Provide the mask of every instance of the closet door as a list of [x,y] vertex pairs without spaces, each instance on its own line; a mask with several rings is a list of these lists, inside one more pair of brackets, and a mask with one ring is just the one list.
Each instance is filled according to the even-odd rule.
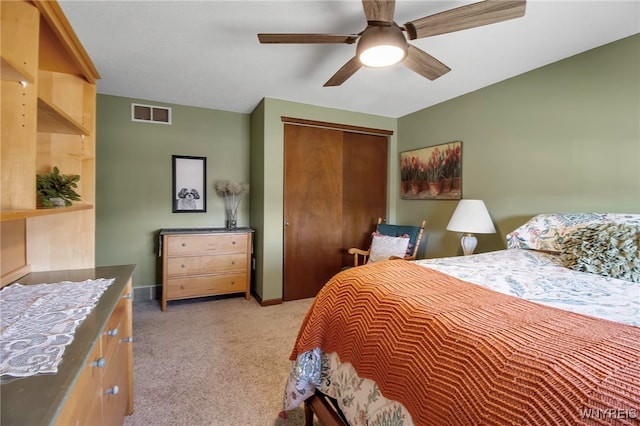
[[367,248],[378,217],[386,217],[388,144],[388,137],[341,129],[291,124],[284,125],[284,221],[283,300],[293,300],[315,296],[325,283],[344,266],[353,265],[353,258],[346,253],[349,247]]
[[342,131],[336,130],[285,124],[284,135],[284,266],[283,300],[294,300],[315,296],[327,280],[341,268],[342,258],[341,248],[342,232]]
[[343,252],[342,261],[342,266],[353,266],[353,256],[347,253],[348,248],[353,247],[367,249],[371,242],[371,234],[375,229],[378,218],[386,218],[387,191],[388,138],[384,136],[347,132],[343,133],[343,192],[342,241]]

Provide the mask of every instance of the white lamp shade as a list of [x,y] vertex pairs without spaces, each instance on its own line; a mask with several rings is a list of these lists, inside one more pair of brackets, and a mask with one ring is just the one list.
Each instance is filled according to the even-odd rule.
[[482,200],[462,199],[459,202],[449,222],[446,229],[452,231],[466,233],[481,233],[486,234],[495,233],[496,231],[485,204]]

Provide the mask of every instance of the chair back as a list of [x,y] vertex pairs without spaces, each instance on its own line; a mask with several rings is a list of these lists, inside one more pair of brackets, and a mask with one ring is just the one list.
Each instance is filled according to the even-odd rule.
[[378,222],[377,231],[381,234],[388,236],[397,237],[405,235],[409,235],[409,245],[407,249],[407,256],[415,257],[417,254],[426,223],[423,219],[421,226],[397,225],[383,223],[381,217]]

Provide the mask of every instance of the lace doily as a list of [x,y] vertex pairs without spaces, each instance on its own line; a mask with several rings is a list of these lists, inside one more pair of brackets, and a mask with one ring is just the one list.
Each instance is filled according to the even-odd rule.
[[24,377],[44,373],[56,373],[66,346],[73,341],[75,330],[92,310],[108,286],[114,282],[115,278],[101,279],[78,282],[65,281],[53,284],[22,285],[17,282],[0,290],[0,375],[8,375],[16,377]]

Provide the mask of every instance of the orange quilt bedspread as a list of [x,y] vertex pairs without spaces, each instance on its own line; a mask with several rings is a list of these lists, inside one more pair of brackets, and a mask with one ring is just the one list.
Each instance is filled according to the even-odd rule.
[[416,425],[496,425],[515,424],[538,425],[577,424],[639,424],[640,396],[640,328],[560,310],[493,291],[406,261],[390,261],[353,268],[335,275],[320,291],[303,322],[291,356],[292,361],[300,354],[317,347],[328,353],[337,352],[342,362],[350,362],[361,377],[374,380],[386,398],[401,402],[408,409]]

